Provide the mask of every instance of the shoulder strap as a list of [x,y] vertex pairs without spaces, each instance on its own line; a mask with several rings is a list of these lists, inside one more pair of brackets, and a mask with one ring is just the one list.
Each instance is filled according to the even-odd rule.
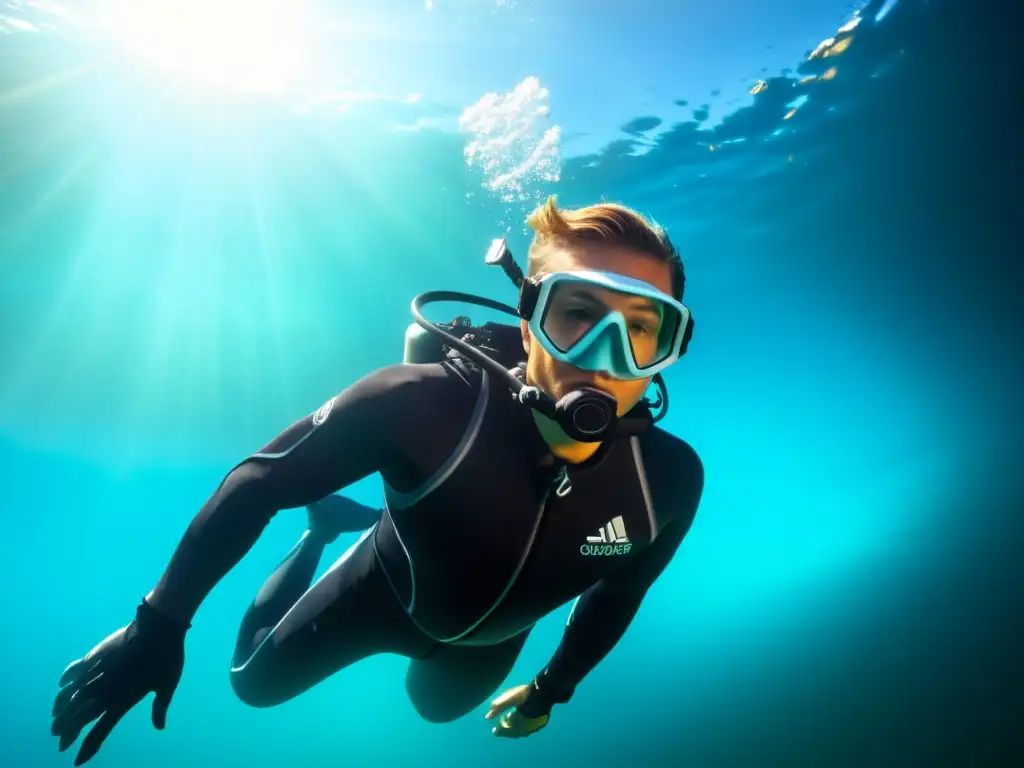
[[[521,333],[518,326],[489,322],[478,327],[474,327],[461,338],[465,341],[472,344],[507,369],[514,368],[522,363],[524,356]],[[447,355],[448,360],[457,359],[465,361],[476,370],[477,365],[459,350],[451,348]]]
[[454,351],[441,363],[447,368],[466,383],[469,386],[473,386],[475,381],[479,378],[481,372],[480,368],[469,359],[461,354]]

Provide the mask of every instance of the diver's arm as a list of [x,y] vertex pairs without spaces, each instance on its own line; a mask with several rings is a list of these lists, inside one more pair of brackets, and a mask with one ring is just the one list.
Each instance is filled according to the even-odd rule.
[[190,524],[156,587],[147,597],[147,602],[160,613],[188,624],[209,592],[246,554],[278,511],[308,505],[374,472],[390,473],[398,459],[403,414],[417,395],[406,386],[416,381],[408,366],[397,365],[381,369],[361,379],[327,403],[321,409],[290,426],[257,453],[244,460],[229,473]]
[[531,684],[535,693],[520,710],[529,717],[545,714],[552,704],[568,702],[580,681],[611,651],[626,632],[649,589],[669,564],[692,525],[703,489],[703,468],[697,455],[693,454],[684,488],[673,499],[676,512],[665,525],[651,544],[619,572],[600,581],[581,595],[574,606],[559,646],[547,665]]
[[540,710],[536,715],[525,709],[527,716],[538,716],[552,704],[568,702],[579,683],[614,647],[625,633],[638,610],[649,587],[672,558],[685,534],[686,526],[674,522],[666,525],[654,543],[631,564],[639,567],[620,578],[605,578],[582,594],[574,606],[560,644],[544,669],[533,681],[533,686],[540,695],[530,704],[536,704]]

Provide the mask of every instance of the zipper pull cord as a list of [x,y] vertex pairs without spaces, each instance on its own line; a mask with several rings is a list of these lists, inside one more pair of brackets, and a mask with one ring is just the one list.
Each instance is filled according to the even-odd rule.
[[569,494],[572,490],[572,484],[567,472],[567,467],[563,464],[558,474],[555,478],[555,482],[559,482],[555,493],[559,498],[563,498]]

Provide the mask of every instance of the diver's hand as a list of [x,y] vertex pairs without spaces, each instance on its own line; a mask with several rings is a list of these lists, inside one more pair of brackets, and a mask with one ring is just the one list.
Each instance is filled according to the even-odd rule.
[[82,658],[69,665],[59,680],[60,690],[53,705],[51,733],[59,738],[59,751],[63,752],[74,743],[83,729],[99,717],[99,722],[92,728],[83,741],[74,763],[77,767],[91,759],[120,719],[150,692],[156,693],[152,711],[153,726],[161,730],[165,727],[167,710],[181,676],[184,662],[184,638],[187,628],[158,613],[144,600],[137,610],[136,618],[128,625],[109,636]]
[[506,691],[495,699],[485,717],[490,720],[503,712],[507,712],[498,719],[498,724],[492,728],[492,733],[498,737],[511,738],[523,738],[537,732],[547,725],[550,717],[550,706],[541,706],[539,712],[530,711],[530,718],[520,710],[536,692],[532,685],[520,685]]

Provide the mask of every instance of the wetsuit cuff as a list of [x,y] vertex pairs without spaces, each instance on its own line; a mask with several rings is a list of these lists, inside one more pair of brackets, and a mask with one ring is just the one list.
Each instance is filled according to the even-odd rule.
[[146,625],[159,627],[164,630],[174,632],[183,635],[191,628],[191,623],[183,623],[164,614],[156,608],[144,597],[137,608],[136,615],[136,621]]
[[548,699],[538,688],[535,680],[531,685],[529,694],[523,703],[517,708],[520,713],[527,718],[534,719],[549,715],[554,703]]
[[[552,678],[549,672],[546,668],[533,681],[531,685],[531,691],[526,703],[536,707],[543,714],[548,713],[553,705],[567,703],[571,698],[574,692],[574,686],[568,686],[557,684]],[[524,711],[523,714],[535,717]]]

